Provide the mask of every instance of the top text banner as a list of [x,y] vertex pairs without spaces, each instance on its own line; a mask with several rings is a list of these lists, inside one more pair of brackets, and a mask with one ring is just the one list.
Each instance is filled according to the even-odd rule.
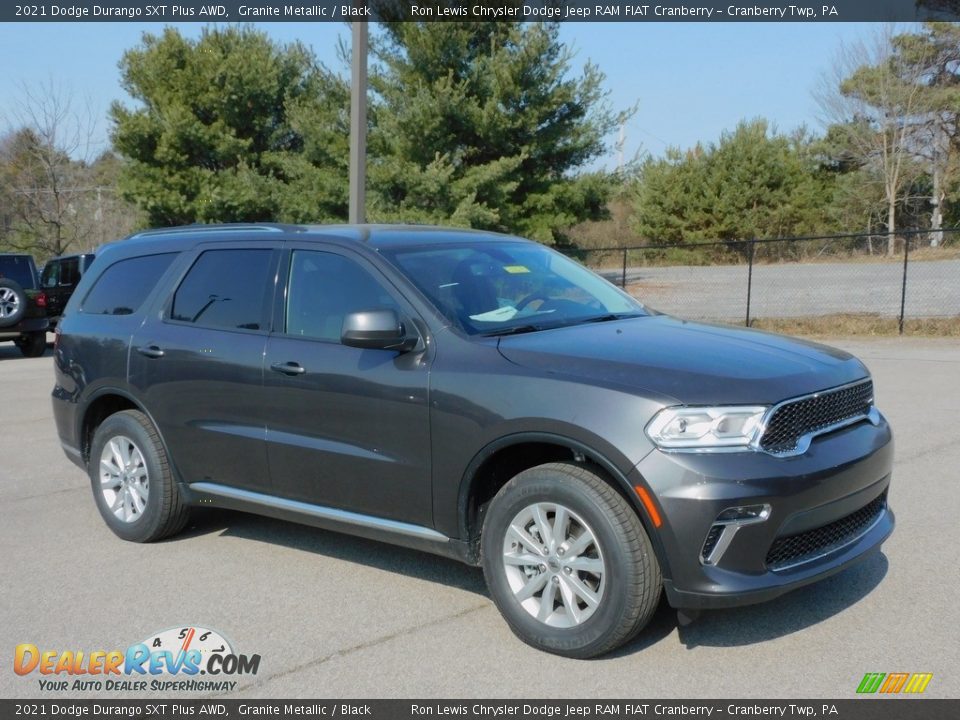
[[581,0],[366,0],[358,2],[336,2],[329,0],[258,1],[246,2],[181,0],[175,3],[137,0],[65,0],[25,4],[4,2],[0,6],[0,21],[7,22],[216,22],[240,22],[449,21],[672,22],[771,22],[911,22],[927,20],[960,21],[960,0],[828,0],[829,5],[800,0],[795,4],[755,0],[751,2],[669,2],[646,4],[640,2]]

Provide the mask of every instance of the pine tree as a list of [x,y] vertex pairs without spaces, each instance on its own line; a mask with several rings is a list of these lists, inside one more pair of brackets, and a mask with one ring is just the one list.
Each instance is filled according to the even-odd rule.
[[187,40],[170,27],[159,36],[145,34],[141,45],[125,53],[120,64],[123,87],[141,106],[130,109],[116,102],[111,108],[114,147],[127,160],[119,185],[124,196],[143,208],[151,225],[174,225],[194,222],[243,221],[321,221],[346,216],[347,119],[344,111],[348,90],[334,74],[317,64],[311,53],[300,44],[280,46],[255,29],[229,26],[204,30],[198,41]]
[[607,105],[602,73],[588,63],[580,77],[570,77],[571,53],[559,42],[557,24],[485,23],[405,23],[387,23],[385,33],[374,42],[377,64],[370,80],[376,97],[372,112],[369,217],[378,220],[429,221],[519,233],[549,243],[559,241],[562,230],[584,219],[601,217],[610,189],[609,179],[602,173],[582,171],[605,151],[604,140],[618,120]]

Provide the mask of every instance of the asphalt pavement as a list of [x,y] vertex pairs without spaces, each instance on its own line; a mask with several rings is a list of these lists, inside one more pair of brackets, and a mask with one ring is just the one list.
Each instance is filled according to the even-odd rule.
[[926,696],[960,697],[960,580],[956,551],[960,544],[960,446],[956,415],[960,402],[960,341],[904,339],[833,341],[863,358],[874,373],[878,404],[895,428],[897,451],[890,501],[899,525],[881,553],[839,575],[763,605],[706,613],[690,627],[678,628],[675,614],[663,603],[647,631],[612,655],[592,661],[575,661],[537,652],[513,637],[487,595],[480,570],[422,553],[241,513],[198,511],[184,534],[154,545],[136,545],[116,539],[97,515],[86,476],[62,455],[51,416],[52,356],[25,360],[11,343],[0,343],[0,548],[0,698],[137,697],[142,695],[40,691],[37,674],[21,677],[10,671],[15,645],[30,642],[45,650],[119,650],[167,628],[194,625],[220,630],[238,652],[262,656],[258,674],[240,677],[228,697],[659,698],[851,698],[865,672],[933,672]]

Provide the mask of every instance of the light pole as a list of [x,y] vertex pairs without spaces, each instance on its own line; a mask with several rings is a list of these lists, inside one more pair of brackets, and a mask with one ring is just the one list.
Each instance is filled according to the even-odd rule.
[[350,131],[349,170],[349,223],[362,223],[366,221],[365,208],[365,201],[367,106],[367,55],[368,43],[367,22],[355,20],[352,24],[352,53]]

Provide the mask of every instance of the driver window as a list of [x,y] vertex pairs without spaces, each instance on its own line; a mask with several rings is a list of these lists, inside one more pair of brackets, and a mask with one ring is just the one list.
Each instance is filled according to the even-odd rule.
[[322,251],[294,250],[292,254],[285,317],[286,334],[339,343],[344,316],[351,312],[380,308],[400,309],[393,298],[373,275],[355,261],[340,255]]
[[58,284],[58,275],[59,263],[49,263],[44,269],[41,281],[42,286],[46,288],[56,287]]

